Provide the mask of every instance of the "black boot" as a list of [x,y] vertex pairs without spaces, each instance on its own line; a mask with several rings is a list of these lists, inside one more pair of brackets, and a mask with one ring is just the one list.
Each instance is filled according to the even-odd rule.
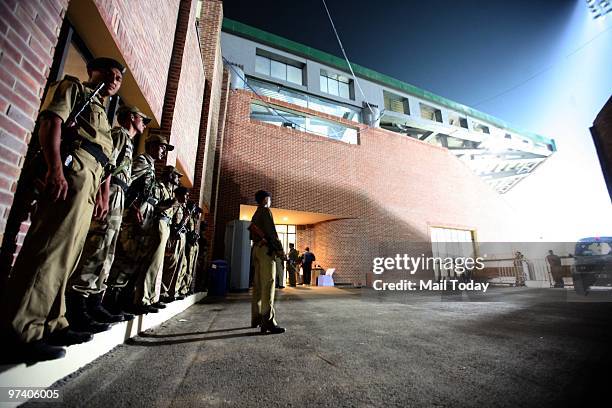
[[268,325],[266,326],[262,325],[261,328],[261,333],[264,334],[269,331],[271,334],[278,334],[285,333],[286,329],[277,325]]
[[66,316],[72,330],[80,332],[99,333],[107,330],[110,328],[110,324],[97,322],[92,316],[90,316],[87,310],[87,299],[79,294],[71,293],[66,295],[66,299],[67,309]]
[[103,307],[102,302],[102,298],[104,294],[102,291],[102,293],[91,295],[87,298],[87,313],[97,321],[101,323],[116,323],[125,320],[121,314],[115,314],[111,313]]
[[38,340],[33,342],[20,344],[19,346],[12,349],[14,353],[14,362],[25,362],[29,363],[59,359],[64,357],[66,353],[65,348],[51,345],[42,340]]
[[103,297],[102,304],[105,310],[115,315],[121,315],[124,321],[129,321],[134,319],[134,315],[126,312],[122,300],[122,288],[116,287],[109,287],[105,292]]
[[69,328],[65,328],[60,330],[55,331],[48,334],[44,337],[44,341],[49,345],[54,346],[68,346],[76,344],[80,344],[86,342],[91,341],[93,338],[92,334],[88,332],[80,332],[74,331]]

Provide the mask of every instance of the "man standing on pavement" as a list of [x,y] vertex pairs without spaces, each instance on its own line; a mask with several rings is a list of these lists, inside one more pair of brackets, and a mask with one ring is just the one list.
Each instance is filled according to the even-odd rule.
[[302,256],[303,280],[304,285],[311,285],[311,279],[312,263],[316,260],[315,255],[311,252],[309,247],[306,247],[303,255]]
[[279,240],[270,208],[271,204],[271,194],[260,189],[255,196],[258,206],[252,218],[249,228],[252,242],[253,240],[252,259],[254,271],[251,323],[251,327],[261,326],[261,333],[269,332],[273,334],[285,333],[285,329],[277,325],[275,317],[274,303],[275,289],[275,264],[274,260],[275,256],[285,257]]
[[101,182],[114,146],[103,100],[118,93],[125,69],[118,61],[108,58],[97,58],[87,63],[89,81],[81,84],[77,78],[67,77],[51,87],[41,109],[38,134],[47,172],[41,182],[44,190],[38,201],[38,207],[2,297],[2,325],[12,336],[15,343],[12,352],[32,360],[49,360],[63,357],[66,351],[59,346],[81,343],[92,339],[91,333],[72,331],[65,316],[65,289],[69,278],[77,266],[93,214],[98,219],[103,218],[108,210],[108,191]]
[[112,159],[115,165],[105,182],[110,183],[109,210],[106,218],[102,221],[93,220],[91,224],[79,265],[68,283],[67,310],[67,317],[72,327],[84,329],[91,325],[91,321],[105,323],[111,323],[133,319],[133,315],[127,314],[111,314],[101,304],[106,288],[106,281],[114,259],[115,249],[121,226],[123,214],[125,195],[131,183],[133,140],[136,135],[141,135],[150,119],[136,107],[122,106],[117,111],[118,126],[112,129],[112,135],[114,147]]
[[295,245],[293,243],[289,243],[289,247],[290,249],[287,257],[288,257],[287,265],[286,266],[289,277],[289,285],[296,288],[296,274],[300,256],[299,257],[299,252],[295,249]]

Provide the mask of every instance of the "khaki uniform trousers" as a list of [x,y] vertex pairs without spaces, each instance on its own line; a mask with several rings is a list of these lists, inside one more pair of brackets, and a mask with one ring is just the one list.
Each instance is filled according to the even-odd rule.
[[139,272],[138,280],[137,280],[134,300],[135,304],[150,305],[156,302],[158,298],[157,287],[157,280],[158,274],[162,272],[167,241],[170,235],[170,228],[166,218],[159,218],[150,230],[149,240],[146,247],[151,248],[150,257],[144,258],[143,261],[150,260],[150,264]]
[[92,221],[79,264],[75,273],[69,281],[70,289],[87,295],[100,293],[106,290],[106,281],[115,257],[115,250],[122,223],[123,216],[124,192],[122,188],[116,185],[110,185],[109,212],[105,221]]
[[178,288],[178,293],[181,295],[186,295],[190,290],[195,272],[198,257],[199,249],[199,245],[196,243],[195,245],[191,245],[187,244],[185,253],[186,251],[185,261],[182,268],[185,268],[184,277]]
[[164,259],[162,283],[162,295],[174,298],[178,293],[186,272],[186,263],[185,255],[186,241],[185,234],[179,234],[179,236],[174,243],[173,247],[169,248],[169,252]]
[[15,334],[25,342],[40,340],[46,330],[52,332],[68,327],[66,316],[65,292],[68,280],[78,264],[91,221],[96,193],[100,185],[103,168],[90,154],[82,150],[76,150],[73,154],[73,160],[69,169],[64,169],[64,175],[68,184],[68,193],[65,200],[54,202],[44,199],[39,202],[29,230],[15,264],[3,298],[2,314],[5,325],[11,327]]
[[252,258],[254,270],[252,308],[252,312],[251,319],[252,323],[261,323],[266,326],[276,326],[274,305],[275,289],[275,264],[274,257],[267,254],[269,248],[265,245],[255,244],[252,253]]

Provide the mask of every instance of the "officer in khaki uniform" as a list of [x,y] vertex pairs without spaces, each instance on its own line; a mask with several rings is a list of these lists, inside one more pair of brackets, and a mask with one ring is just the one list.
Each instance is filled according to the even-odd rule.
[[186,270],[182,273],[184,277],[177,290],[180,296],[190,295],[193,278],[196,271],[198,255],[199,253],[199,243],[198,222],[203,209],[192,202],[191,203],[195,208],[187,224],[186,243],[186,261],[182,267]]
[[158,275],[162,272],[167,242],[170,235],[170,225],[174,212],[176,202],[173,191],[179,184],[179,180],[183,175],[173,166],[169,165],[164,167],[161,175],[162,180],[156,184],[155,191],[157,202],[151,228],[148,235],[149,241],[148,245],[151,251],[149,254],[147,267],[140,273],[137,282],[134,300],[135,304],[140,307],[147,307],[151,309],[158,308],[165,308],[164,304],[158,301],[157,284]]
[[271,196],[268,192],[261,190],[256,193],[255,198],[258,206],[252,218],[249,228],[253,242],[252,259],[254,270],[251,325],[254,328],[260,325],[262,334],[268,331],[274,334],[284,333],[285,329],[278,326],[275,317],[274,303],[275,289],[275,256],[285,257],[284,253],[273,253],[269,247],[273,247],[282,252],[282,246],[278,238],[270,208],[271,204]]
[[288,258],[286,266],[287,272],[289,276],[289,282],[290,286],[295,287],[297,282],[296,277],[297,270],[300,257],[299,252],[295,249],[295,245],[293,243],[289,243],[289,247],[290,249],[287,258]]
[[156,134],[149,137],[145,144],[145,152],[137,156],[133,161],[131,183],[125,206],[123,222],[117,247],[116,259],[112,266],[107,283],[109,290],[104,299],[106,307],[116,313],[125,310],[139,314],[158,311],[151,307],[142,307],[134,305],[134,294],[136,286],[140,283],[140,278],[151,261],[150,257],[153,250],[150,237],[152,228],[156,227],[155,208],[158,202],[157,186],[155,170],[155,162],[163,159],[167,151],[171,151],[175,148],[162,136]]
[[167,242],[163,268],[161,301],[171,301],[180,296],[179,291],[187,270],[185,267],[187,263],[186,254],[186,239],[187,225],[191,217],[191,212],[188,211],[186,203],[189,195],[188,189],[182,186],[175,189],[174,192],[177,202],[174,207],[174,211],[170,229],[170,236]]
[[[65,291],[68,279],[76,268],[87,234],[92,216],[103,217],[108,209],[108,192],[100,188],[104,170],[113,151],[111,132],[104,106],[104,99],[117,93],[120,87],[125,69],[119,62],[109,58],[96,58],[87,65],[89,81],[82,84],[75,78],[67,77],[50,88],[39,115],[40,125],[38,134],[47,168],[43,183],[44,191],[38,202],[38,207],[14,267],[2,301],[2,321],[18,339],[16,351],[31,359],[44,360],[64,357],[66,351],[59,346],[79,343],[92,339],[91,334],[71,331],[65,315]],[[103,82],[104,86],[88,107],[77,118],[78,128],[76,132],[61,127],[73,125],[66,122],[76,113],[76,109],[93,94],[94,89]],[[62,145],[63,157],[60,151],[60,139]]]
[[104,323],[112,323],[120,321],[133,319],[133,315],[127,314],[112,315],[100,304],[106,288],[106,280],[108,276],[114,259],[116,243],[120,230],[123,216],[125,195],[131,183],[133,147],[133,139],[136,135],[140,135],[151,119],[144,115],[137,107],[123,106],[117,110],[117,115],[119,126],[113,128],[111,133],[114,145],[112,159],[116,164],[106,182],[110,182],[109,211],[104,221],[93,220],[91,224],[81,259],[76,272],[69,281],[68,310],[67,315],[71,324],[76,327],[80,324],[86,324],[89,319]]

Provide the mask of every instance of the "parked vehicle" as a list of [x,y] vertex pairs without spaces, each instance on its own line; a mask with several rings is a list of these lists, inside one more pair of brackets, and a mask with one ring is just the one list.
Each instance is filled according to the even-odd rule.
[[612,290],[612,237],[592,237],[580,239],[576,244],[574,267],[572,271],[572,276],[574,283],[575,292],[581,295],[587,295],[589,292],[597,290]]

